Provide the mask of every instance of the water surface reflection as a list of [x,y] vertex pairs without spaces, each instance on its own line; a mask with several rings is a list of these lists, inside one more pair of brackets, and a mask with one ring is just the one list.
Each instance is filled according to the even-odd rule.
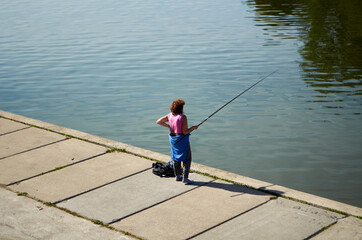
[[[317,93],[313,99],[306,100],[312,102],[329,103],[324,107],[335,108],[343,108],[346,106],[340,103],[346,101],[353,105],[361,105],[362,83],[361,79],[362,73],[362,18],[359,16],[362,9],[362,2],[354,0],[338,1],[340,0],[304,1],[296,0],[292,1],[286,0],[276,0],[272,1],[262,0],[254,0],[247,3],[254,8],[255,14],[255,25],[263,28],[267,37],[265,45],[280,44],[284,43],[279,39],[299,39],[299,52],[303,60],[300,61],[300,67],[303,71],[302,75],[303,79],[308,86],[314,88]],[[355,108],[354,114],[360,116],[362,109]]]

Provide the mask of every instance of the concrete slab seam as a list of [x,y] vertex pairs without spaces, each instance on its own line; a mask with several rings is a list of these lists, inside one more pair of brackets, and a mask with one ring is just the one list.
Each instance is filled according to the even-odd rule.
[[25,125],[29,125],[27,126],[37,128],[39,129],[46,130],[50,132],[61,134],[61,135],[66,136],[66,134],[61,133],[54,131],[53,130],[42,127],[26,122],[11,118],[2,116],[0,116],[1,118],[15,122],[20,123]]
[[[85,216],[79,214],[66,208],[60,207],[52,204],[46,203],[41,202],[43,201],[37,200],[38,201],[48,206],[56,208],[65,212],[76,217],[89,221],[96,225],[118,232],[119,232],[125,235],[125,236],[129,236],[136,239],[143,240],[143,238],[141,238],[129,232],[118,229],[111,226],[99,220],[89,218]],[[34,200],[36,200],[35,198]]]
[[24,153],[28,152],[41,148],[54,144],[64,141],[69,139],[70,138],[67,138],[59,140],[46,144],[33,148],[23,151],[13,154],[9,155],[10,156],[1,157],[0,160],[2,160],[6,158],[18,155]]
[[[148,160],[165,163],[164,161],[157,160],[144,155],[129,151],[123,148],[116,148],[113,146],[108,144],[102,143],[95,141],[70,135],[63,132],[35,125],[22,121],[2,116],[0,116],[2,118],[16,122],[28,125],[28,126],[33,127],[51,132],[65,136],[67,140],[68,139],[71,138],[83,141],[101,146],[108,148],[109,148],[108,153],[115,152],[122,152],[136,156],[141,157]],[[9,156],[4,157],[4,158],[14,156],[13,155]],[[0,158],[0,160],[3,159],[3,158]]]
[[133,173],[129,175],[115,180],[101,185],[90,189],[77,194],[71,196],[51,203],[55,205],[60,203],[71,199],[82,195],[88,193],[106,186],[112,184],[130,177],[141,173],[151,169],[152,168],[148,168],[144,169],[135,173]]
[[44,202],[44,201],[28,195],[27,193],[23,193],[15,191],[5,186],[0,185],[0,187],[6,190],[14,193],[18,195],[17,196],[28,198],[40,203],[43,204],[48,207],[52,207],[60,210],[66,212],[66,213],[79,218],[89,221],[96,225],[118,232],[122,233],[127,236],[133,237],[133,238],[142,240],[143,239],[131,233],[120,230],[106,224],[98,220],[92,219],[81,215],[68,209],[57,206],[49,202]]
[[344,219],[348,217],[349,216],[345,216],[343,217],[339,219],[338,219],[332,223],[327,226],[324,227],[319,230],[308,237],[304,239],[306,240],[308,240],[312,239],[321,233],[332,227],[334,225],[338,223],[338,221]]
[[[66,137],[67,138],[71,138],[83,141],[101,146],[108,148],[109,148],[108,153],[115,152],[122,152],[136,156],[155,162],[160,162],[165,163],[167,162],[163,161],[144,155],[140,154],[139,153],[130,151],[124,148],[115,148],[113,145],[96,141],[75,136],[67,134],[67,133],[48,128],[35,125],[25,121],[18,120],[16,119],[3,116],[0,115],[1,119],[2,118],[16,122],[28,125],[28,126],[33,127],[51,132],[59,134]],[[23,116],[10,113],[12,115],[14,115],[11,117],[23,117]],[[5,111],[2,111],[0,109],[0,114]],[[9,112],[5,112],[5,113],[9,114]],[[32,120],[34,119],[26,118]],[[57,126],[52,124],[51,124],[53,126]],[[87,133],[86,135],[91,135]],[[69,128],[64,128],[67,129]]]
[[[66,137],[66,139],[72,138],[75,139],[88,142],[91,143],[101,146],[107,147],[108,148],[112,148],[111,146],[104,144],[103,144],[89,140],[74,136],[64,133],[60,131],[56,131],[51,129],[39,126],[22,121],[11,118],[6,117],[2,116],[0,116],[0,118],[2,118],[19,123],[20,123],[30,126],[28,127],[32,127],[48,131],[54,133],[59,134]],[[23,128],[26,129],[28,128]]]
[[13,133],[23,130],[30,128],[31,128],[31,126],[27,126],[29,127],[26,127],[19,129],[4,133],[0,134],[0,136],[2,136]]
[[6,184],[6,186],[11,186],[33,178],[35,178],[49,173],[60,170],[67,167],[92,159],[106,154],[106,152],[104,153],[98,154],[72,163],[62,166],[58,167],[54,169],[37,174],[33,176],[28,177],[17,181]]
[[268,203],[273,200],[268,200],[254,207],[240,213],[232,217],[217,224],[205,230],[190,237],[185,240],[187,240],[192,239],[207,232],[224,224],[238,217],[251,211]]
[[332,212],[333,212],[346,216],[354,216],[362,220],[362,216],[358,216],[335,209],[327,207],[322,205],[316,204],[295,198],[289,196],[284,193],[277,190],[271,190],[265,189],[268,187],[276,185],[274,184],[268,186],[260,187],[255,187],[239,182],[231,180],[214,175],[196,170],[191,169],[190,173],[191,172],[213,178],[219,180],[220,180],[236,185],[242,186],[269,194],[276,196],[274,197],[279,197],[296,202],[297,202],[312,206]]
[[113,224],[120,221],[124,219],[132,216],[139,213],[151,208],[168,201],[175,198],[192,191],[201,187],[207,184],[215,181],[215,179],[208,182],[204,182],[204,183],[196,187],[185,191],[168,198],[156,203],[132,213],[117,219],[115,219],[108,223],[106,224]]

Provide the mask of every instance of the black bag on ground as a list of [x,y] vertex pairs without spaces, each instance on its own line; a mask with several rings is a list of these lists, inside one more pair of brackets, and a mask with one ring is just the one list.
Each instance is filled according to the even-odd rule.
[[161,163],[157,162],[152,164],[152,172],[156,175],[160,176],[161,177],[175,177],[174,171],[173,168],[173,162],[171,159],[170,161],[164,164],[165,163]]

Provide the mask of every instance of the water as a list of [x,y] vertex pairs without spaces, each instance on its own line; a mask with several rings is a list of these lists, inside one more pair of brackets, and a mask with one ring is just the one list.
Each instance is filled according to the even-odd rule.
[[169,155],[167,130],[156,125],[155,120],[169,112],[170,103],[177,97],[186,100],[185,111],[191,124],[197,124],[239,93],[274,70],[278,71],[218,113],[192,134],[193,161],[240,174],[362,207],[362,139],[361,114],[362,36],[361,3],[357,1],[300,1],[262,0],[248,1],[224,0],[122,1],[108,0],[66,1],[2,0],[0,6],[0,109],[105,137]]

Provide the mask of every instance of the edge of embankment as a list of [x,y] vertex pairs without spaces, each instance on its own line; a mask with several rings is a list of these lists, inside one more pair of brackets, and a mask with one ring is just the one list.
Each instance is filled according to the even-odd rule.
[[[362,218],[362,208],[350,205],[336,201],[314,195],[292,189],[240,175],[226,171],[214,168],[193,162],[191,170],[197,173],[206,175],[208,176],[262,191],[278,196],[308,204],[346,215],[350,215]],[[18,122],[64,135],[71,138],[75,138],[104,146],[111,149],[124,151],[130,154],[136,155],[154,161],[168,162],[170,158],[168,155],[163,154],[144,149],[120,142],[104,138],[76,130],[45,122],[8,112],[0,110],[0,117]]]

